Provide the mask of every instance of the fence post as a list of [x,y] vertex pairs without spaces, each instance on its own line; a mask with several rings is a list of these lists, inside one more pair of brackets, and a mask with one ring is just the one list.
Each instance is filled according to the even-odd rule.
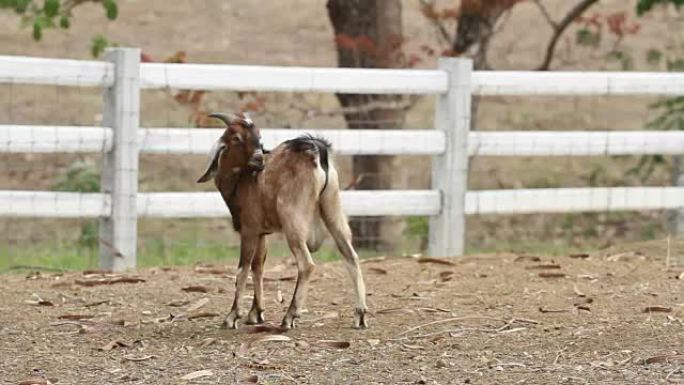
[[[672,158],[674,162],[673,177],[674,186],[680,187],[684,187],[684,155],[679,155]],[[684,208],[680,208],[675,211],[674,215],[673,224],[674,232],[676,237],[684,240]]]
[[439,58],[439,69],[446,71],[448,75],[448,90],[445,94],[439,95],[436,103],[435,120],[436,129],[443,131],[446,137],[446,153],[434,157],[432,165],[432,189],[441,191],[442,209],[439,215],[431,217],[429,229],[429,254],[435,256],[463,256],[465,243],[465,195],[467,190],[468,162],[467,142],[471,121],[471,79],[473,64],[471,59]]
[[103,156],[101,191],[111,196],[111,216],[100,219],[99,250],[100,268],[118,271],[135,267],[136,262],[138,169],[138,140],[140,88],[140,50],[136,48],[113,48],[105,51],[105,60],[114,65],[114,84],[103,91],[103,126],[113,128],[113,143],[112,150]]

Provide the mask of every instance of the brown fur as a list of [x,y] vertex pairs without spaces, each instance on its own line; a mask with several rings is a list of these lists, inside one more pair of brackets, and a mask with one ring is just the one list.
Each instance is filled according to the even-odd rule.
[[365,314],[367,310],[365,299],[365,287],[357,256],[351,242],[351,232],[345,216],[341,208],[338,175],[326,148],[323,156],[314,142],[305,142],[314,138],[301,138],[283,143],[266,156],[262,154],[259,130],[241,120],[239,115],[225,116],[213,115],[225,121],[228,127],[217,143],[218,150],[212,155],[207,171],[198,181],[203,182],[213,177],[216,186],[233,215],[234,227],[241,235],[241,251],[235,296],[232,308],[224,323],[226,327],[235,328],[241,315],[239,302],[250,268],[253,274],[255,294],[253,306],[247,317],[247,323],[263,323],[263,267],[266,255],[266,235],[276,232],[283,232],[299,268],[297,282],[291,304],[282,322],[285,327],[293,327],[305,300],[309,279],[315,267],[310,252],[318,249],[323,239],[322,226],[324,222],[344,257],[356,292],[355,327],[366,328]]

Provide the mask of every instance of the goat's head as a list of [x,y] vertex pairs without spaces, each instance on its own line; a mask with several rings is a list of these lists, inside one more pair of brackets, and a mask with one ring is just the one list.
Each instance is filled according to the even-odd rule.
[[207,168],[203,175],[198,179],[198,183],[206,182],[217,175],[227,176],[245,171],[261,171],[264,166],[264,158],[260,132],[251,119],[245,114],[231,114],[213,113],[208,116],[222,120],[226,125],[226,129],[211,149]]

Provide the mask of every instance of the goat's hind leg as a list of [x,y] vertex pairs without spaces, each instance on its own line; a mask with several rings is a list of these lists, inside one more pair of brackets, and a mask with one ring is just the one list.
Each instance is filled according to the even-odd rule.
[[356,302],[353,326],[358,329],[364,329],[368,327],[366,316],[367,311],[366,298],[366,289],[359,262],[359,258],[352,244],[352,234],[345,215],[342,210],[338,193],[335,191],[331,191],[323,195],[321,211],[324,221],[345,261],[346,266],[354,287],[356,298]]
[[248,314],[246,324],[262,324],[265,320],[263,314],[264,310],[263,297],[263,279],[264,265],[267,252],[265,235],[261,235],[259,238],[256,250],[251,264],[254,287],[254,296],[252,308]]
[[259,241],[259,237],[247,236],[242,236],[241,241],[240,258],[238,268],[238,273],[236,279],[234,301],[230,312],[223,323],[222,328],[229,329],[237,329],[237,320],[241,317],[240,310],[240,301],[248,276],[253,258]]

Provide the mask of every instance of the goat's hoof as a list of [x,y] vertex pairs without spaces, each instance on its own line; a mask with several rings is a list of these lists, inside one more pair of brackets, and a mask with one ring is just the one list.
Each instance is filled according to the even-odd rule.
[[245,322],[245,323],[250,325],[261,324],[265,322],[265,319],[263,314],[263,310],[256,310],[254,307],[249,313]]
[[282,319],[281,326],[286,329],[291,329],[296,327],[296,319],[300,317],[288,314]]
[[356,309],[355,311],[354,318],[354,322],[353,327],[356,329],[366,329],[369,327],[366,318],[367,311],[364,309]]
[[231,311],[221,326],[221,329],[237,329],[238,327],[238,322],[239,316],[237,312]]

